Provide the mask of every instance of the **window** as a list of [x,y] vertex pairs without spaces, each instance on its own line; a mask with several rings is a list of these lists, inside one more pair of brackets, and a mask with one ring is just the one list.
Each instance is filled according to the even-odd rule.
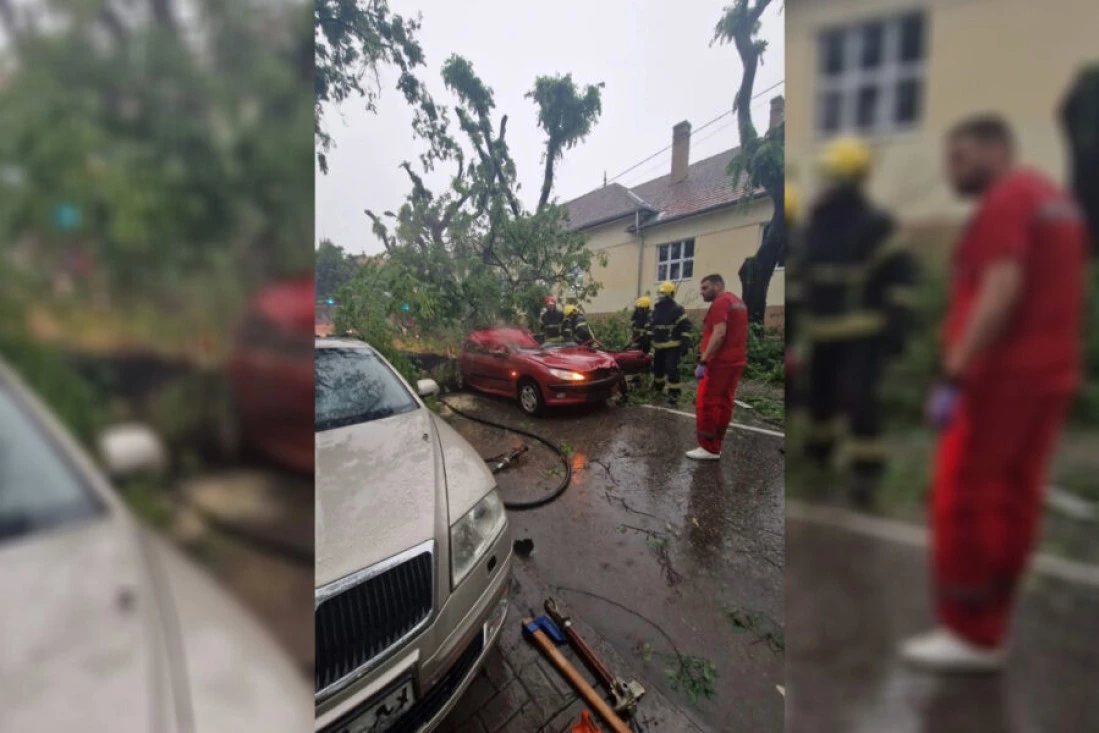
[[826,136],[849,131],[864,135],[883,134],[912,128],[920,122],[923,114],[924,68],[927,46],[925,16],[918,11],[904,15],[870,21],[846,27],[829,29],[820,35],[819,42],[817,117],[818,132]]
[[36,424],[17,394],[0,381],[0,543],[20,536],[48,530],[96,516],[103,508],[48,435]]
[[317,432],[368,422],[412,411],[418,408],[418,404],[397,374],[369,348],[356,348],[340,349],[322,348],[315,351],[315,428]]
[[693,277],[695,243],[693,239],[679,241],[660,245],[658,246],[657,277],[657,282],[686,280]]

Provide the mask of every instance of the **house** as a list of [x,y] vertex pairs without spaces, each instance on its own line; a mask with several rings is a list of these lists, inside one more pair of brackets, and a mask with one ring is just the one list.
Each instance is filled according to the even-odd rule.
[[814,187],[813,162],[825,141],[836,134],[858,134],[871,142],[876,166],[870,185],[872,196],[892,210],[909,230],[926,232],[925,242],[954,232],[968,209],[957,201],[943,179],[942,145],[944,134],[958,121],[977,112],[1002,113],[1014,128],[1023,161],[1064,182],[1067,178],[1066,144],[1057,117],[1059,106],[1082,64],[1099,56],[1094,33],[1099,24],[1099,3],[1094,0],[1059,0],[1054,4],[1025,0],[788,0],[786,7],[786,87],[793,112],[785,127],[788,180],[796,180],[810,195]]
[[[606,266],[594,265],[591,276],[603,285],[600,293],[584,307],[592,318],[631,308],[638,296],[654,294],[659,283],[669,279],[679,285],[678,300],[697,316],[706,308],[699,294],[699,280],[709,273],[720,273],[732,291],[740,293],[738,271],[745,259],[755,254],[762,240],[763,230],[773,213],[773,202],[760,191],[748,191],[745,186],[734,187],[725,171],[738,149],[731,149],[694,163],[690,161],[691,124],[683,121],[673,128],[671,169],[668,174],[631,188],[613,182],[568,202],[569,228],[589,235],[588,248],[606,255]],[[785,278],[779,269],[772,279],[767,298],[767,324],[782,326]],[[785,112],[782,97],[772,100],[771,125],[780,124]]]

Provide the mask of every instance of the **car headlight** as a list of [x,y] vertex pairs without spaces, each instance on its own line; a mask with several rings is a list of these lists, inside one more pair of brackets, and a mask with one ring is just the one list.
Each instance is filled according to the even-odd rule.
[[451,527],[450,533],[451,547],[452,587],[457,587],[485,553],[502,530],[506,522],[505,509],[497,489],[493,489]]
[[549,371],[553,376],[566,381],[585,381],[585,375],[572,371],[549,368]]

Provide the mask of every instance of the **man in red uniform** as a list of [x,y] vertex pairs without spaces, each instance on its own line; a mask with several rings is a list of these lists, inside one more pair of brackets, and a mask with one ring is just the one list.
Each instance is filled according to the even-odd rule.
[[696,405],[696,419],[699,447],[688,452],[687,457],[697,460],[719,460],[725,434],[733,416],[735,391],[746,362],[748,321],[746,306],[740,298],[726,291],[723,277],[714,273],[701,281],[701,294],[704,300],[711,304],[704,321],[699,364],[695,376],[700,379]]
[[994,671],[1003,665],[1011,607],[1038,532],[1046,466],[1081,376],[1081,327],[1085,287],[1086,239],[1082,216],[1070,197],[1039,173],[1014,166],[1012,135],[1004,122],[995,117],[979,117],[958,125],[947,138],[948,166],[954,187],[962,196],[978,198],[978,204],[955,251],[949,309],[944,331],[943,376],[928,402],[928,419],[941,432],[935,466],[931,518],[933,533],[933,590],[939,628],[902,644],[901,654],[908,662],[936,670]]

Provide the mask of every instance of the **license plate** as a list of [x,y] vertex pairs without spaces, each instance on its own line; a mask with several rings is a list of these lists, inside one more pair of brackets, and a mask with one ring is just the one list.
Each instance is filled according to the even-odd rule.
[[415,700],[413,686],[411,680],[406,680],[398,686],[373,703],[363,712],[347,723],[337,728],[334,733],[385,733],[411,708]]

